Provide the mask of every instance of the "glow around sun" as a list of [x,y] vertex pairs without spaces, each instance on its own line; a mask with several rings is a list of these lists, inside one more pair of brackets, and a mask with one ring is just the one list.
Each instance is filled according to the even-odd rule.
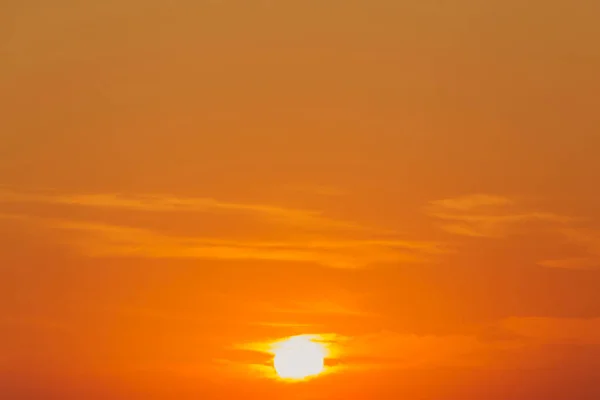
[[323,372],[326,353],[325,347],[320,343],[308,336],[296,336],[278,343],[274,349],[274,358],[273,362],[275,371],[281,379],[290,380],[303,380],[318,375]]

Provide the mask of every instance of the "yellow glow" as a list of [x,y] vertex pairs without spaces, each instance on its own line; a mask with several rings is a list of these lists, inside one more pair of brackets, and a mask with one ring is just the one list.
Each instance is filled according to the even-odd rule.
[[326,351],[323,345],[306,336],[295,336],[278,344],[274,351],[275,356],[273,362],[275,370],[280,378],[291,380],[301,380],[318,375],[324,370],[324,360],[326,355]]

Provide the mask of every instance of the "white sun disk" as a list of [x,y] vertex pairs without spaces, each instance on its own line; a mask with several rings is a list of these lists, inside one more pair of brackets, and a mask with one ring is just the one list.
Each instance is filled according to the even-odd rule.
[[275,352],[274,362],[274,367],[280,378],[285,379],[300,380],[320,374],[324,369],[324,364],[325,352],[323,346],[305,337],[293,337],[279,345]]

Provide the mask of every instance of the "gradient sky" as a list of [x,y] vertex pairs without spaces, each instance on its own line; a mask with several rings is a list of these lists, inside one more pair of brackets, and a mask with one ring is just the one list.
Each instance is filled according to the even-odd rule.
[[[598,110],[600,87],[600,2],[593,0],[435,0],[203,0],[199,1],[117,0],[3,0],[0,9],[0,396],[7,399],[168,399],[497,400],[600,399],[600,114]],[[295,334],[321,334],[334,350],[326,375],[308,382],[289,384],[272,379],[265,344]]]

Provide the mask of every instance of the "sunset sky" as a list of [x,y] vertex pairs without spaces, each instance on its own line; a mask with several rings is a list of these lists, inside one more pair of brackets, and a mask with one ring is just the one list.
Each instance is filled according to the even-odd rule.
[[[598,400],[600,395],[600,2],[596,0],[103,0],[2,0],[0,6],[0,399],[114,400]],[[278,379],[272,368],[271,344],[294,335],[313,335],[329,350],[324,373],[307,381],[289,382]]]

